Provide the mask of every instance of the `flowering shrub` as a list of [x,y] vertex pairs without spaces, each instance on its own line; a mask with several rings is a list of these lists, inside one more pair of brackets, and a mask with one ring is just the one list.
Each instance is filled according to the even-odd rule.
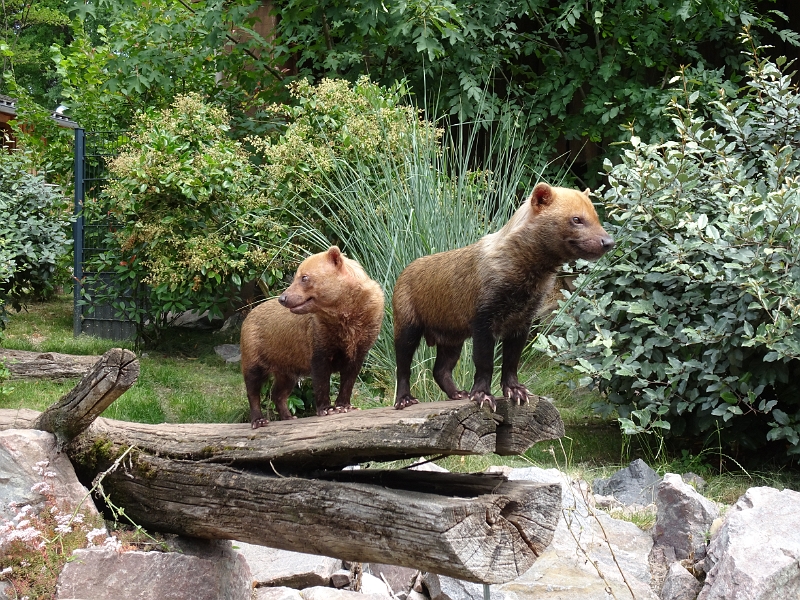
[[[259,196],[256,174],[239,142],[228,137],[228,115],[224,109],[206,104],[196,93],[177,98],[169,109],[140,115],[129,143],[109,165],[110,182],[97,204],[86,206],[89,220],[111,216],[117,224],[109,227],[105,242],[106,250],[86,270],[113,274],[115,286],[95,285],[88,287],[98,290],[91,300],[115,303],[120,312],[142,324],[148,319],[157,329],[168,324],[171,318],[186,310],[209,311],[211,316],[220,316],[231,299],[235,298],[245,282],[282,276],[274,254],[268,248],[282,237],[282,227],[271,218]],[[138,289],[138,283],[147,286],[143,302],[136,303],[120,299],[120,292],[128,288]],[[263,207],[254,218],[249,211],[254,206]]]
[[294,81],[289,88],[294,105],[273,105],[270,109],[276,116],[288,122],[286,128],[275,138],[247,138],[261,158],[266,196],[281,205],[294,206],[300,199],[320,207],[317,190],[336,169],[334,164],[337,160],[363,165],[379,160],[393,159],[397,165],[403,164],[403,155],[418,141],[427,137],[438,139],[442,132],[420,117],[418,111],[404,103],[410,94],[402,82],[389,87],[378,86],[363,75],[352,86],[347,80],[323,79],[316,87],[305,80]]
[[558,331],[539,339],[539,346],[584,375],[583,383],[597,385],[605,400],[595,408],[606,413],[616,410],[626,434],[660,429],[670,435],[705,441],[714,433],[713,443],[748,452],[774,441],[777,452],[800,455],[800,264],[800,94],[781,68],[783,61],[772,62],[755,56],[741,98],[726,98],[723,92],[712,107],[714,123],[699,117],[691,105],[697,95],[688,95],[686,106],[673,105],[678,139],[651,146],[633,137],[619,165],[606,164],[610,184],[603,195],[610,232],[620,241],[616,252],[557,319]]
[[0,523],[0,571],[3,577],[11,583],[18,598],[24,597],[45,599],[54,597],[56,580],[63,566],[74,549],[98,545],[120,551],[123,544],[114,536],[109,536],[104,527],[99,527],[101,520],[99,516],[88,516],[80,510],[80,506],[74,509],[58,502],[53,494],[52,483],[55,473],[48,470],[49,462],[43,461],[34,465],[34,471],[43,478],[31,487],[32,491],[43,496],[45,508],[38,513],[29,505],[11,505],[16,514],[10,519],[3,519]]

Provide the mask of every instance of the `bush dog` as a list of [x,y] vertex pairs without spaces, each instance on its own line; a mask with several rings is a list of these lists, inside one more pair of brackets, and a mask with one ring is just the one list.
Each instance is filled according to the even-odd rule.
[[[393,294],[394,331],[397,372],[395,408],[400,409],[418,402],[410,392],[411,363],[415,351],[423,336],[429,346],[437,346],[433,374],[435,381],[450,399],[470,398],[481,406],[486,402],[495,411],[496,404],[490,390],[496,340],[502,340],[501,388],[504,397],[519,404],[527,401],[530,393],[518,380],[518,366],[533,319],[543,299],[552,288],[556,273],[564,263],[580,258],[596,260],[613,247],[614,242],[601,225],[587,193],[538,183],[526,201],[500,230],[466,247],[422,257],[409,264],[397,279]],[[473,337],[474,384],[469,392],[458,389],[451,375],[466,339]]]
[[[242,370],[250,408],[250,421],[253,429],[268,425],[260,407],[262,387],[270,375],[274,376],[271,396],[281,420],[293,418],[288,408],[287,398],[300,377],[311,375],[317,415],[321,416],[351,410],[350,400],[355,382],[367,353],[377,339],[384,313],[384,297],[381,287],[369,277],[357,262],[344,256],[338,247],[332,246],[327,251],[311,256],[301,263],[291,284],[279,298],[266,301],[251,312],[242,324],[241,339]],[[335,371],[341,374],[339,391],[335,406],[330,405],[330,377]]]

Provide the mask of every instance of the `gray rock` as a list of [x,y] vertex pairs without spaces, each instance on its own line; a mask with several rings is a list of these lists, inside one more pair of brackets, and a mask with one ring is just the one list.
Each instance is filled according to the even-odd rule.
[[253,600],[303,600],[303,598],[297,589],[285,587],[259,587],[254,591]]
[[696,600],[698,594],[701,588],[701,583],[685,568],[680,563],[676,562],[669,567],[660,595],[660,600]]
[[240,542],[235,542],[234,547],[246,560],[250,568],[255,586],[280,586],[298,589],[316,586],[330,586],[331,577],[333,573],[342,568],[341,560],[316,555],[293,552]]
[[86,489],[78,480],[73,467],[66,455],[57,452],[55,438],[52,434],[37,430],[0,430],[0,520],[5,519],[11,520],[17,512],[11,503],[19,505],[29,504],[38,511],[43,508],[47,499],[41,492],[33,491],[34,486],[39,486],[43,483],[48,486],[50,496],[55,498],[56,503],[66,503],[71,511],[80,505],[80,510],[86,514],[97,515],[97,510]]
[[352,574],[350,570],[345,569],[341,569],[334,572],[331,576],[331,584],[334,588],[339,589],[347,588],[351,585],[352,579]]
[[380,596],[385,599],[390,597],[391,593],[385,582],[381,579],[369,573],[363,572],[361,579],[361,593],[372,596]]
[[707,484],[707,482],[700,476],[691,472],[681,474],[681,478],[682,478],[684,482],[690,485],[698,491],[702,493]]
[[800,511],[800,493],[788,489],[781,491],[765,487],[756,487],[748,490],[727,513],[721,526],[712,539],[707,551],[706,565],[707,579],[697,600],[767,600],[800,597],[800,532],[798,527]]
[[409,591],[406,597],[406,600],[429,600],[425,594],[418,592],[412,589],[413,590]]
[[434,462],[426,462],[423,458],[414,463],[414,465],[410,467],[411,470],[431,472],[441,472],[446,473],[450,471],[440,466]]
[[658,474],[640,459],[635,459],[628,467],[617,472],[608,479],[597,479],[593,481],[592,486],[594,493],[603,496],[612,496],[624,504],[629,505],[648,505],[655,501],[655,486],[660,480]]
[[510,599],[529,600],[548,598],[563,600],[605,599],[612,597],[605,590],[609,586],[617,598],[630,598],[629,584],[638,600],[655,600],[656,596],[650,587],[651,578],[648,557],[653,544],[652,536],[632,523],[615,519],[594,509],[585,486],[575,485],[556,469],[545,470],[533,467],[513,470],[508,479],[562,483],[562,517],[559,521],[552,542],[530,569],[515,581],[491,587],[492,600],[499,598],[501,593]]
[[369,573],[379,578],[383,577],[393,593],[398,594],[410,591],[419,572],[418,570],[405,567],[375,563],[371,563],[365,566]]
[[339,590],[327,587],[316,586],[301,590],[300,593],[302,596],[303,600],[386,600],[386,595],[371,595],[345,590]]
[[0,582],[0,600],[9,600],[16,595],[10,584],[6,582]]
[[227,363],[235,363],[241,361],[241,355],[240,346],[237,344],[222,344],[214,347],[215,353],[223,359]]
[[65,565],[57,581],[55,600],[117,600],[121,598],[143,600],[249,600],[252,592],[250,572],[245,560],[232,550],[230,542],[224,541],[206,542],[204,551],[193,554],[173,552],[117,552],[105,549],[81,549],[73,551],[72,560]]
[[680,475],[666,474],[663,479],[656,487],[656,496],[657,516],[653,534],[655,545],[674,548],[676,557],[681,560],[687,558],[697,545],[703,543],[713,522],[719,515],[719,510],[713,502],[703,497],[691,486],[683,482]]
[[[424,573],[424,582],[429,592],[431,600],[483,600],[484,596],[483,592],[484,588],[482,584],[468,582],[444,576],[428,573]],[[489,587],[492,600],[502,600],[507,595],[499,589],[499,586],[494,585]]]

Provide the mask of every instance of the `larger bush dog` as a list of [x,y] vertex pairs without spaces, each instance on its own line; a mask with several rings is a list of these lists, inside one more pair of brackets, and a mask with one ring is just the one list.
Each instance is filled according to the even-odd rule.
[[[311,375],[316,411],[319,416],[351,410],[350,401],[354,385],[367,353],[377,339],[384,312],[384,297],[381,287],[369,277],[357,262],[344,256],[338,247],[332,246],[327,251],[311,256],[301,263],[291,284],[279,298],[266,301],[251,312],[242,324],[241,341],[242,370],[250,408],[250,419],[253,429],[264,426],[268,423],[261,410],[261,389],[270,376],[274,377],[271,396],[281,420],[292,418],[287,399],[299,378]],[[340,372],[340,385],[335,407],[330,404],[330,378],[333,372]]]
[[[470,398],[482,406],[486,402],[495,411],[496,404],[490,390],[496,340],[502,340],[501,388],[504,397],[517,403],[527,402],[530,392],[518,380],[518,366],[534,316],[553,285],[555,274],[564,263],[580,258],[596,260],[613,247],[614,242],[601,225],[587,193],[538,183],[525,202],[501,229],[466,247],[422,257],[409,264],[397,279],[393,295],[394,330],[397,372],[396,408],[401,409],[419,401],[411,395],[410,382],[412,358],[423,336],[429,346],[436,345],[436,357],[433,369],[434,380],[450,399]],[[469,392],[459,389],[451,376],[464,344],[469,337],[473,337],[474,384]]]

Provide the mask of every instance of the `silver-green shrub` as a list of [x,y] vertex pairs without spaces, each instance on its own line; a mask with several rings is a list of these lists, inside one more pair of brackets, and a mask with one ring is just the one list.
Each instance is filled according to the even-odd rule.
[[755,56],[749,67],[749,79],[737,98],[721,97],[703,112],[712,115],[713,121],[699,116],[693,93],[672,105],[677,133],[674,140],[650,146],[633,136],[620,164],[605,163],[609,184],[602,194],[610,230],[619,242],[617,253],[587,278],[585,289],[566,305],[550,334],[539,338],[537,345],[583,374],[582,383],[597,385],[605,401],[595,407],[606,414],[616,410],[626,434],[653,430],[657,426],[672,436],[695,438],[747,451],[777,441],[777,452],[800,453],[800,202],[800,96],[782,59],[774,62]]

